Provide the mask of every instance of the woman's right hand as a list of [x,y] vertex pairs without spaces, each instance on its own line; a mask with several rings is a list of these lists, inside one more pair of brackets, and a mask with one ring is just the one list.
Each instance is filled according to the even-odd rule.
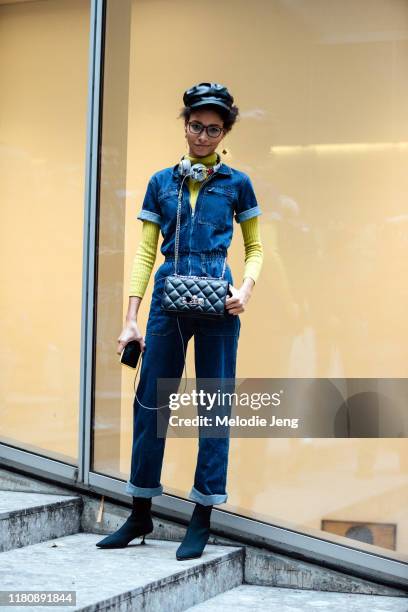
[[145,340],[139,328],[136,320],[126,322],[126,323],[118,339],[117,354],[121,354],[127,343],[133,340],[139,341],[140,346],[142,354],[145,349]]

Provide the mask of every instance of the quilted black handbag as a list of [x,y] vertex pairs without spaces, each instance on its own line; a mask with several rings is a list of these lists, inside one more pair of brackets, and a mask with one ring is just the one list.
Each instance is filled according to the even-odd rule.
[[226,295],[233,295],[229,289],[229,281],[223,278],[225,272],[227,256],[225,258],[221,277],[182,275],[177,274],[180,220],[182,189],[180,189],[178,198],[177,219],[175,242],[175,274],[166,276],[164,285],[161,303],[162,310],[179,315],[218,319],[227,316],[228,312],[225,308]]

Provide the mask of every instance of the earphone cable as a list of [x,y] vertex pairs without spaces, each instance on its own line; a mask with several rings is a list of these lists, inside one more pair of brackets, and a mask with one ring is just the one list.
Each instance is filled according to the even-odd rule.
[[[136,386],[136,381],[140,366],[143,357],[143,353],[142,356],[137,367],[135,375],[134,383],[134,387],[135,395],[140,405],[147,409],[156,410],[170,406],[168,404],[156,407],[152,407],[144,405],[139,399],[137,395]],[[186,389],[187,385],[187,375],[186,354],[183,336],[181,330],[178,315],[177,320],[178,329],[180,334],[183,350],[184,363],[183,367],[185,374],[185,384],[183,392],[184,393]]]

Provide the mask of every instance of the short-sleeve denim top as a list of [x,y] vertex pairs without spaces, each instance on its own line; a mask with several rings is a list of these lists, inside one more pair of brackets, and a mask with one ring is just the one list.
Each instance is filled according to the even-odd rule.
[[[233,217],[238,223],[262,214],[250,178],[243,172],[222,163],[218,171],[205,180],[201,186],[193,212],[189,200],[188,178],[184,182],[183,187],[180,220],[179,253],[218,253],[225,256],[232,240],[233,230]],[[178,198],[178,194],[182,180],[177,165],[159,171],[152,175],[149,181],[141,210],[137,218],[154,222],[160,225],[163,238],[161,251],[164,256],[174,255]]]

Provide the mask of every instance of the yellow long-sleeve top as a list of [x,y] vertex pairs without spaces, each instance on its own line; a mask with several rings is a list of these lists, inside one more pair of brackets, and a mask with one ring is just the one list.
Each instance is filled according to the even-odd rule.
[[[157,255],[157,248],[160,231],[160,226],[154,222],[143,220],[142,239],[136,252],[133,263],[131,274],[129,295],[143,298]],[[244,278],[249,277],[256,282],[260,273],[263,261],[263,248],[261,240],[258,216],[240,222],[243,238],[245,251],[245,261]],[[189,177],[188,182],[191,206],[194,210],[201,183]],[[217,160],[217,156],[215,152],[203,158],[196,158],[188,155],[184,156],[193,163],[203,163],[207,166],[214,166]]]

